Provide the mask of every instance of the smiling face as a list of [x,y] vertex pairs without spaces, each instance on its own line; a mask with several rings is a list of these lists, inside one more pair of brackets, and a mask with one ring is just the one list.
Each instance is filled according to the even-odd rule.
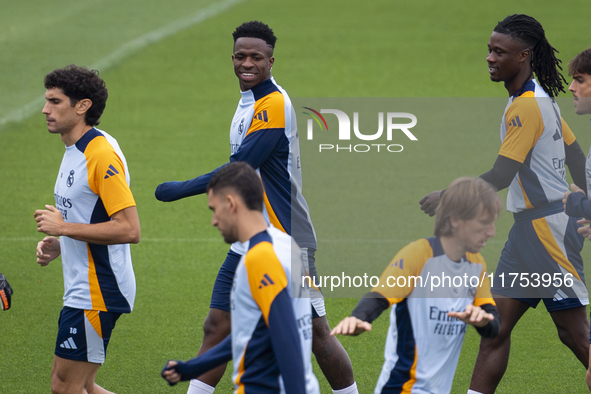
[[242,37],[237,39],[234,45],[234,52],[232,57],[235,73],[239,80],[241,90],[244,91],[248,90],[271,77],[271,69],[274,61],[273,50],[264,40],[258,38]]
[[581,115],[587,114],[591,114],[591,75],[584,73],[575,72],[573,75],[573,81],[570,85],[568,90],[572,92],[574,99],[574,105],[576,114]]
[[525,79],[531,74],[531,70],[525,69],[529,64],[529,56],[531,51],[526,47],[525,43],[513,38],[509,35],[496,32],[493,32],[488,45],[488,55],[486,59],[489,69],[490,79],[495,82],[505,82],[505,85],[511,94],[519,88],[524,81],[519,77],[525,75]]

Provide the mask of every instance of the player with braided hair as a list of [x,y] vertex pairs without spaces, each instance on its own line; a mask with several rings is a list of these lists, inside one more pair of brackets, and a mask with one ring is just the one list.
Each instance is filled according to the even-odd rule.
[[[511,332],[519,320],[530,307],[534,308],[543,301],[555,324],[561,341],[567,345],[584,366],[588,366],[589,349],[588,338],[589,323],[585,306],[589,303],[580,252],[583,245],[583,237],[577,233],[578,226],[576,218],[570,218],[563,212],[562,199],[567,190],[566,171],[567,166],[575,184],[586,190],[585,157],[572,132],[560,115],[560,110],[553,99],[564,87],[565,80],[560,73],[560,62],[555,55],[556,51],[548,42],[541,24],[530,16],[520,14],[509,16],[497,24],[488,43],[489,53],[487,60],[490,78],[494,82],[503,82],[510,97],[501,122],[501,148],[492,169],[480,176],[500,190],[508,187],[507,209],[514,214],[515,221],[501,255],[491,290],[496,303],[501,323],[499,335],[494,338],[482,338],[479,352],[468,393],[494,393],[508,365],[511,342]],[[573,278],[572,286],[552,280],[547,287],[501,279],[515,276]],[[434,191],[420,201],[422,210],[433,216],[442,191]]]
[[532,17],[522,14],[516,14],[507,17],[495,27],[494,32],[507,35],[526,44],[531,50],[531,69],[536,76],[538,82],[545,92],[551,97],[555,97],[561,92],[566,92],[562,83],[566,84],[566,80],[558,70],[562,70],[561,64],[561,60],[557,59],[555,54],[560,52],[550,45],[545,35],[545,32],[541,24]]

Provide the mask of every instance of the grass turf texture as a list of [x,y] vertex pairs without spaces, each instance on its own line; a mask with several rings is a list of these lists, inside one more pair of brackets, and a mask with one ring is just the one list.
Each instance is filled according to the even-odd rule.
[[[150,46],[101,71],[111,94],[100,126],[117,138],[128,160],[142,228],[142,242],[132,248],[138,288],[135,311],[118,322],[105,364],[99,371],[96,382],[117,393],[186,393],[186,383],[170,389],[158,375],[167,358],[188,359],[197,353],[213,281],[228,248],[211,225],[204,196],[168,204],[156,202],[153,190],[161,181],[187,179],[211,170],[228,159],[228,127],[238,99],[238,83],[230,69],[231,31],[243,21],[258,19],[270,24],[278,37],[274,77],[294,97],[334,96],[399,97],[506,97],[503,86],[489,82],[485,60],[486,44],[494,25],[510,13],[523,12],[534,16],[544,25],[550,43],[560,50],[564,63],[590,44],[585,35],[588,19],[573,12],[587,4],[579,0],[557,4],[528,1],[504,1],[492,3],[418,1],[413,3],[334,1],[280,3],[256,0],[239,3],[228,10]],[[0,315],[0,390],[12,393],[47,393],[63,287],[60,263],[56,261],[43,269],[34,263],[34,248],[41,235],[36,232],[33,211],[53,202],[52,189],[64,147],[58,137],[47,133],[40,107],[33,117],[0,126],[0,198],[3,208],[0,230],[0,268],[15,290],[12,309]],[[68,63],[92,65],[132,39],[213,3],[179,0],[165,7],[158,2],[106,1],[77,7],[73,1],[61,0],[48,8],[35,1],[4,3],[0,15],[1,119],[43,93],[43,74]],[[459,133],[452,124],[419,136],[415,147],[392,158],[392,178],[388,185],[394,208],[382,219],[391,223],[390,230],[397,242],[384,252],[383,267],[403,244],[432,233],[432,221],[419,211],[417,201],[426,193],[443,187],[459,175],[478,175],[491,167],[499,147],[498,126],[503,107],[491,109],[495,121],[475,124],[471,134]],[[527,313],[514,332],[511,359],[498,393],[522,393],[585,392],[584,369],[559,342],[549,315],[541,308]],[[374,323],[374,332],[355,338],[340,338],[352,359],[361,394],[372,391],[381,366],[388,319],[384,315]],[[478,346],[478,335],[469,328],[454,383],[453,393],[466,392]],[[322,180],[322,169],[307,167],[304,155],[304,189],[314,217],[323,215],[314,208],[322,200],[323,188],[313,186]],[[494,268],[513,219],[505,212],[498,221],[497,235],[482,252],[489,265]],[[588,118],[574,116],[570,99],[564,99],[562,111],[585,151],[591,142]],[[356,299],[326,299],[331,325],[350,313]],[[322,241],[317,256],[320,274],[331,259],[329,248],[322,249]],[[233,390],[229,372],[217,389],[221,394]],[[319,369],[315,368],[324,392],[331,392]],[[316,224],[320,240],[326,237],[321,223]],[[587,245],[582,256],[588,261],[591,256]]]

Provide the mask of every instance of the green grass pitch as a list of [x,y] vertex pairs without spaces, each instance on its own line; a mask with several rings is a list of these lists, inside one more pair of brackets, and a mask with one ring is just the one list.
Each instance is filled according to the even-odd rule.
[[[100,127],[116,137],[126,155],[142,228],[142,241],[131,248],[138,287],[134,312],[120,319],[109,347],[107,361],[97,374],[97,383],[117,393],[185,393],[187,384],[168,387],[158,374],[167,359],[187,359],[197,354],[214,278],[228,248],[212,225],[204,196],[166,204],[154,200],[154,188],[162,181],[191,179],[228,161],[228,127],[239,97],[237,80],[231,69],[231,31],[242,22],[255,19],[269,23],[278,37],[273,75],[292,97],[436,97],[447,103],[460,97],[492,97],[504,102],[507,93],[502,85],[489,82],[485,47],[495,24],[511,13],[527,13],[542,22],[549,40],[559,51],[563,64],[589,45],[587,3],[581,0],[561,2],[519,0],[491,2],[419,0],[415,2],[378,0],[367,2],[344,0],[278,2],[267,0],[222,1],[145,0],[81,2],[28,0],[19,2],[3,1],[0,7],[0,158],[0,268],[15,290],[12,309],[0,314],[0,391],[8,393],[48,393],[52,358],[63,287],[61,266],[59,260],[42,269],[35,262],[35,245],[43,236],[36,232],[33,211],[53,202],[53,188],[64,145],[47,131],[41,111],[44,73],[70,63],[89,66],[98,65],[111,94]],[[371,262],[384,267],[403,244],[431,234],[433,221],[419,211],[418,200],[432,190],[443,188],[458,175],[479,175],[491,167],[499,147],[498,127],[504,105],[500,104],[466,130],[452,122],[433,128],[417,126],[419,140],[387,163],[393,178],[383,184],[392,209],[377,217],[393,243],[372,245],[383,261]],[[514,332],[510,363],[498,393],[585,393],[584,368],[559,341],[549,315],[540,307],[527,313]],[[360,393],[372,393],[382,362],[388,319],[384,315],[375,322],[373,332],[354,338],[340,338],[352,360]],[[323,183],[332,168],[306,166],[307,141],[302,138],[304,190],[316,222],[319,241],[317,265],[321,274],[331,263],[332,253],[321,207],[329,191]],[[478,347],[478,335],[469,328],[451,392],[466,393]],[[585,152],[591,143],[591,128],[586,117],[575,117],[569,94],[561,94],[561,109]],[[505,211],[497,223],[497,236],[482,252],[490,267],[495,266],[513,219]],[[328,298],[327,311],[332,326],[351,312],[357,301],[349,298]],[[226,393],[233,390],[229,371],[215,392]],[[331,393],[328,384],[315,365],[323,393]],[[588,244],[582,257],[591,262]]]

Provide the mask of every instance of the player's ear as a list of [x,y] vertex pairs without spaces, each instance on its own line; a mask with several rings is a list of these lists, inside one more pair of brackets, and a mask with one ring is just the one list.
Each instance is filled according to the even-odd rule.
[[531,53],[531,49],[529,48],[527,48],[521,51],[520,52],[518,56],[519,56],[519,61],[522,62],[528,60],[528,58],[530,58]]
[[461,219],[458,218],[453,216],[450,216],[449,219],[448,218],[452,233],[456,231],[459,227],[460,225]]
[[92,101],[89,99],[82,99],[76,103],[77,107],[77,111],[75,112],[80,115],[85,114],[92,105]]
[[226,197],[228,211],[232,212],[236,210],[237,206],[237,200],[235,195],[233,194],[227,194]]

